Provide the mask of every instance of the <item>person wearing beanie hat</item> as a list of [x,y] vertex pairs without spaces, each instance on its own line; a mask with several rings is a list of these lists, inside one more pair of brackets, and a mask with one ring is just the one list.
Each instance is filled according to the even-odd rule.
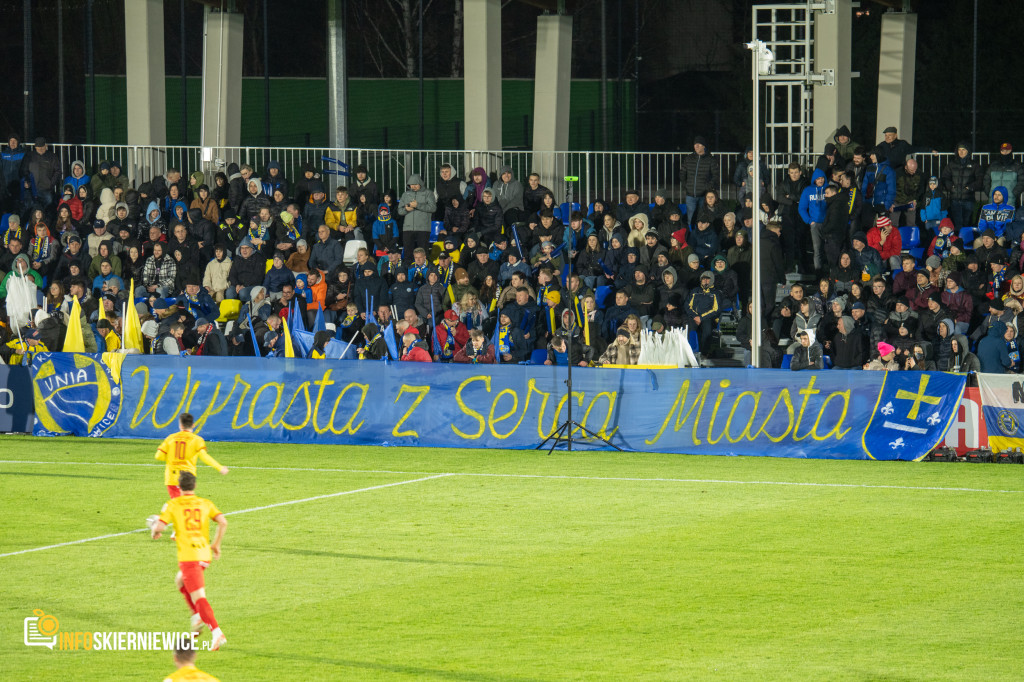
[[614,341],[610,343],[598,361],[598,365],[638,365],[640,349],[638,344],[633,344],[631,335],[628,328],[623,326],[616,329]]
[[899,369],[899,364],[895,361],[896,348],[892,345],[884,341],[877,343],[876,348],[878,355],[863,366],[863,370],[886,371],[895,371]]
[[381,199],[380,191],[376,183],[369,174],[367,167],[363,164],[358,164],[354,170],[347,189],[351,205],[357,205],[361,202],[359,198],[361,195],[366,197],[366,201],[371,207],[380,203]]
[[687,216],[692,226],[700,202],[709,190],[717,190],[720,186],[720,174],[718,161],[708,152],[705,138],[699,135],[694,138],[693,153],[686,156],[680,170],[680,183],[684,194],[683,198],[687,207]]
[[1010,191],[1004,195],[1004,201],[1013,207],[1017,206],[1022,192],[1024,192],[1024,165],[1013,157],[1013,145],[1007,141],[999,146],[998,154],[993,155],[984,175],[984,191],[989,200],[994,201],[994,194],[997,188],[1003,187]]
[[408,176],[407,187],[399,199],[398,214],[405,217],[402,232],[404,252],[407,266],[412,262],[412,254],[416,248],[428,249],[432,216],[437,207],[434,192],[424,188],[421,176],[415,173]]
[[668,190],[663,188],[658,188],[655,192],[653,200],[654,206],[649,209],[650,224],[654,227],[660,229],[664,225],[670,221],[670,215],[674,212],[678,213],[678,206],[670,197]]
[[901,266],[902,239],[899,230],[895,228],[893,223],[887,215],[879,215],[875,220],[874,224],[866,235],[866,244],[878,253],[882,262],[886,264],[888,270],[898,271]]

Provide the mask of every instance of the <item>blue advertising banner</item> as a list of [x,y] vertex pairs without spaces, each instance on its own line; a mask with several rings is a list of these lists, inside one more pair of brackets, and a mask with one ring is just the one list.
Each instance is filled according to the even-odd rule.
[[[130,438],[162,438],[176,429],[176,415],[187,410],[195,416],[197,431],[207,440],[460,447],[534,448],[566,419],[565,368],[511,365],[486,366],[281,359],[93,355],[55,353],[38,355],[33,363],[37,416],[36,435],[70,434]],[[956,414],[966,377],[945,373],[720,369],[670,370],[574,368],[573,419],[626,450],[731,455],[756,455],[848,459],[918,459],[937,445]]]

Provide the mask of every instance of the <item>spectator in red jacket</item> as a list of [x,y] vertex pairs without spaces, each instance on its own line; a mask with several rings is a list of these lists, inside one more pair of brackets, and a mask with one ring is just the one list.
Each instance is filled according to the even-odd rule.
[[403,346],[400,361],[424,362],[431,363],[432,359],[429,352],[422,347],[418,342],[418,333],[414,327],[408,329],[402,337]]
[[867,234],[868,245],[880,253],[883,262],[888,262],[888,267],[894,271],[900,268],[901,262],[902,241],[900,233],[893,225],[889,217],[881,214],[876,219],[874,225]]

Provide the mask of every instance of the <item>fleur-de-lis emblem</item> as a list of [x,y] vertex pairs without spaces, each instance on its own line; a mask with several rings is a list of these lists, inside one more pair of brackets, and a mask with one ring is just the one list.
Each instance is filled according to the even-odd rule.
[[905,447],[905,443],[902,437],[901,437],[896,440],[890,443],[890,447],[894,450],[896,449]]
[[895,411],[891,401],[883,406],[880,411],[883,415],[887,416],[892,415]]
[[941,419],[939,414],[935,411],[927,420],[928,426],[934,426],[940,423]]

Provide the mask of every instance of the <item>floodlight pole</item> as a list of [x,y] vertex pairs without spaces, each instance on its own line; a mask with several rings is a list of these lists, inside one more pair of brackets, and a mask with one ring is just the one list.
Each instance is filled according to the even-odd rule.
[[751,366],[755,368],[759,367],[762,320],[761,279],[760,224],[759,216],[760,194],[760,161],[759,126],[760,122],[759,101],[760,88],[759,69],[760,56],[763,43],[755,38],[747,47],[752,51],[752,79],[753,85],[752,114],[752,132],[753,166],[752,187],[748,189],[754,193],[751,242],[753,267],[751,269],[752,282],[751,291],[752,308],[751,345]]
[[752,305],[751,350],[751,366],[755,368],[759,367],[761,341],[762,337],[762,307],[766,302],[762,301],[761,275],[760,222],[759,216],[761,200],[760,143],[761,126],[759,101],[760,95],[760,75],[770,75],[773,67],[774,57],[763,41],[756,39],[756,26],[754,26],[755,38],[745,46],[752,51],[752,78],[753,88],[752,111],[752,141],[753,161],[752,188],[748,188],[753,194],[753,228],[751,238],[752,261],[751,298]]

